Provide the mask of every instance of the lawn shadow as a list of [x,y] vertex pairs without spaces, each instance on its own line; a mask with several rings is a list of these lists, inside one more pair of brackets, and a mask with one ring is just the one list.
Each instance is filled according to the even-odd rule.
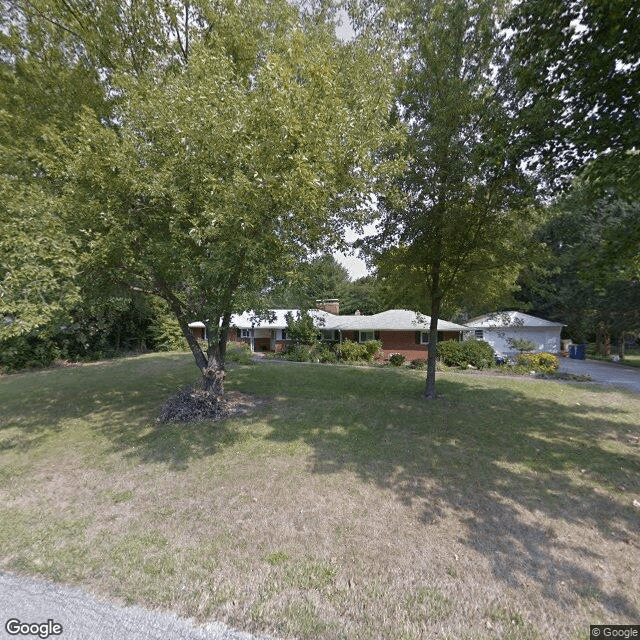
[[[570,542],[554,530],[566,524],[597,531],[604,543],[622,545],[637,557],[640,513],[610,497],[619,485],[634,493],[640,489],[639,456],[626,445],[631,421],[623,422],[629,411],[622,406],[602,403],[594,396],[590,401],[572,405],[551,399],[552,393],[541,399],[522,385],[449,377],[438,383],[444,398],[429,403],[421,399],[423,381],[404,371],[279,366],[259,365],[234,370],[232,387],[263,396],[279,397],[259,418],[266,443],[304,442],[310,448],[309,471],[314,474],[354,473],[361,480],[387,490],[416,511],[427,529],[453,513],[461,524],[459,542],[487,559],[496,578],[513,587],[535,580],[547,597],[564,602],[567,586],[577,594],[586,589],[612,613],[638,619],[638,604],[627,594],[605,589],[595,566],[607,558],[602,549],[590,548],[586,541]],[[175,470],[186,470],[191,462],[215,454],[252,435],[251,418],[187,424],[153,422],[164,400],[195,377],[191,365],[162,373],[143,360],[128,366],[76,369],[61,376],[41,377],[29,396],[13,402],[11,419],[0,418],[0,432],[11,433],[8,447],[29,451],[51,430],[58,430],[80,419],[100,436],[98,446],[141,463],[162,463]],[[600,442],[606,433],[607,448]],[[551,525],[540,527],[541,518]]]
[[186,423],[174,422],[153,422],[144,424],[141,428],[108,426],[99,429],[111,440],[113,450],[120,452],[126,457],[144,463],[158,463],[167,464],[172,471],[184,471],[188,469],[190,462],[204,457],[213,455],[243,440],[243,434],[237,429],[232,427],[229,419],[212,422],[207,421]]
[[[462,524],[459,541],[488,559],[496,578],[514,588],[534,580],[547,597],[563,602],[568,589],[594,596],[613,614],[622,614],[634,619],[640,615],[637,602],[622,591],[607,592],[594,566],[607,560],[603,550],[590,548],[586,542],[571,542],[554,531],[565,523],[597,530],[604,542],[627,545],[630,554],[638,554],[640,521],[638,511],[609,497],[618,485],[637,492],[640,487],[639,457],[625,449],[603,448],[597,439],[604,434],[623,443],[630,429],[615,419],[628,413],[623,407],[569,406],[546,398],[542,400],[519,390],[486,388],[451,379],[438,382],[444,398],[430,403],[420,398],[422,384],[407,380],[404,389],[366,388],[381,381],[362,377],[361,394],[368,406],[359,405],[346,385],[344,398],[336,394],[332,401],[311,398],[295,404],[295,416],[284,407],[269,414],[270,438],[281,443],[301,439],[313,449],[309,467],[313,474],[334,474],[348,469],[364,481],[391,491],[407,505],[418,506],[422,523],[426,526],[436,525],[452,512]],[[541,517],[552,525],[540,526]]]
[[0,452],[11,451],[26,453],[43,445],[50,436],[68,428],[78,429],[83,424],[101,437],[96,446],[102,449],[106,442],[109,450],[144,462],[167,463],[172,470],[187,469],[190,460],[201,458],[233,444],[240,435],[229,427],[228,421],[193,423],[157,423],[156,419],[165,400],[196,378],[195,366],[181,354],[162,354],[160,362],[167,367],[160,371],[156,355],[122,359],[67,369],[51,369],[5,377],[0,401],[5,397],[6,415],[0,415]]

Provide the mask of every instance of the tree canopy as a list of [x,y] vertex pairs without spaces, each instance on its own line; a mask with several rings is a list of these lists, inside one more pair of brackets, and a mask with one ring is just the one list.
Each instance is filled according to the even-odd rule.
[[[331,11],[303,11],[285,1],[221,5],[207,1],[151,4],[142,12],[105,0],[93,12],[45,2],[17,16],[13,39],[22,41],[22,65],[37,65],[36,56],[24,43],[24,30],[31,25],[60,34],[68,44],[54,49],[67,55],[62,71],[81,64],[93,73],[91,86],[101,89],[103,101],[80,100],[71,126],[45,128],[55,153],[38,158],[38,170],[49,180],[66,233],[80,244],[77,268],[104,292],[120,287],[164,298],[177,318],[208,384],[221,385],[227,327],[232,312],[253,306],[269,279],[283,275],[306,255],[340,241],[346,224],[362,220],[361,200],[366,197],[374,159],[388,107],[383,59],[363,37],[348,44],[337,40]],[[206,356],[187,328],[188,321],[200,319],[207,325],[209,340]],[[15,55],[4,67],[11,79],[17,74],[18,59]],[[107,15],[118,17],[107,26]]]
[[565,322],[567,335],[580,342],[607,335],[621,340],[628,333],[637,335],[640,331],[640,262],[637,250],[627,243],[628,235],[635,235],[640,219],[640,208],[637,201],[631,202],[612,197],[594,197],[588,182],[576,182],[572,191],[553,207],[550,219],[536,233],[542,249],[537,260],[531,262],[522,273],[520,299],[531,306],[534,312],[549,318]]
[[509,70],[514,79],[513,94],[519,118],[522,148],[529,151],[530,163],[544,165],[547,175],[566,184],[589,164],[590,179],[604,188],[614,186],[621,196],[640,193],[640,57],[638,46],[640,35],[640,5],[634,0],[568,0],[564,2],[545,0],[524,0],[514,6],[508,24],[512,31],[508,44]]
[[431,318],[426,397],[435,397],[435,360],[437,353],[437,325],[446,297],[456,290],[462,289],[480,273],[498,270],[513,272],[514,260],[519,256],[525,232],[529,227],[531,210],[523,206],[528,187],[518,167],[503,151],[509,145],[510,117],[498,96],[494,82],[501,3],[429,0],[418,5],[407,3],[394,4],[395,15],[406,53],[406,65],[399,84],[397,117],[404,122],[408,132],[407,142],[392,151],[394,158],[405,161],[405,170],[401,178],[381,201],[381,233],[369,244],[382,276],[425,293]]
[[336,261],[332,255],[325,253],[303,262],[294,269],[288,272],[284,280],[276,283],[265,293],[267,305],[274,308],[313,308],[319,299],[335,298],[342,299],[350,285],[350,281],[348,271]]

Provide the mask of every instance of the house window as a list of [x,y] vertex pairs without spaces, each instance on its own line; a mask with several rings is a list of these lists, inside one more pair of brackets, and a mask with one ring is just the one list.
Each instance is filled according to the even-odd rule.
[[483,340],[483,331],[482,329],[478,329],[474,331],[474,333],[475,339],[479,340]]
[[288,340],[287,329],[282,329],[281,332],[281,340]]
[[370,340],[374,340],[375,338],[375,332],[373,331],[360,331],[359,334],[359,342],[362,343]]
[[338,330],[322,330],[322,339],[326,341],[335,341],[339,340]]
[[240,332],[240,337],[244,339],[250,339],[251,337],[251,330],[249,329],[241,329]]
[[[429,343],[429,332],[427,331],[423,331],[425,332],[421,332],[421,336],[420,343],[426,345],[430,344]],[[444,333],[438,330],[437,335],[437,341],[440,342],[444,340]]]

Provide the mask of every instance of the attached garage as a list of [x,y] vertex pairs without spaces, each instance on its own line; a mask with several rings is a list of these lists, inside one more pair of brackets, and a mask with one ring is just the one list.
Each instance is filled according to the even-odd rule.
[[497,354],[504,355],[513,355],[518,351],[511,345],[510,341],[515,339],[528,340],[536,345],[535,352],[542,352],[559,353],[561,349],[561,332],[563,324],[547,320],[516,311],[506,311],[489,314],[470,320],[466,324],[471,330],[469,337],[479,339],[489,343]]

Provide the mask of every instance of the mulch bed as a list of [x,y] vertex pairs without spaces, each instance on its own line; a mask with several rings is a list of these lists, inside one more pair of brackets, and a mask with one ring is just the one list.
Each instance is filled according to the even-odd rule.
[[236,415],[245,415],[267,404],[267,400],[235,391],[225,393],[221,398],[203,390],[199,385],[195,384],[183,388],[165,402],[156,421],[161,423],[168,422],[184,422],[217,421]]

